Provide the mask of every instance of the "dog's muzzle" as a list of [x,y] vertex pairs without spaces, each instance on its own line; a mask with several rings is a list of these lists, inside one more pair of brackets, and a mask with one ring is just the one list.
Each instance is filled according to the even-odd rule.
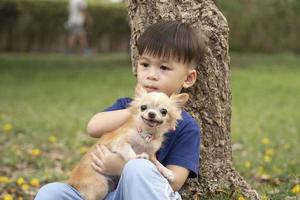
[[154,127],[159,125],[163,123],[163,121],[161,120],[156,120],[152,118],[148,119],[150,118],[146,118],[142,116],[141,117],[145,124],[146,124],[151,127]]

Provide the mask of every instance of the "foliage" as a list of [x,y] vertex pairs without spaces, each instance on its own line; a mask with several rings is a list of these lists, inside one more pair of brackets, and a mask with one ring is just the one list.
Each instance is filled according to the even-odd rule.
[[[129,55],[114,54],[86,57],[55,55],[21,55],[5,54],[0,56],[0,150],[1,154],[0,167],[0,191],[3,191],[1,198],[9,195],[31,199],[40,186],[48,182],[65,180],[69,171],[94,141],[85,134],[85,128],[88,120],[95,113],[112,104],[115,99],[122,96],[132,96],[135,81],[131,71]],[[299,183],[300,173],[298,156],[300,152],[299,146],[300,114],[297,109],[300,98],[300,68],[300,58],[290,54],[266,55],[240,55],[234,54],[232,58],[232,80],[233,102],[232,133],[234,163],[238,170],[261,194],[265,195],[264,199],[283,199],[287,196],[294,196],[299,195],[300,189]],[[227,191],[220,190],[220,194],[206,199],[244,199],[237,190],[232,194]]]
[[[65,45],[65,38],[67,31],[64,25],[68,16],[67,1],[57,1],[45,0],[41,1],[29,0],[2,0],[0,3],[0,23],[1,27],[0,36],[0,51],[57,51],[63,49]],[[101,48],[106,48],[107,51],[118,49],[120,42],[129,40],[129,28],[126,20],[127,12],[125,6],[122,4],[93,4],[89,6],[89,11],[92,19],[92,23],[86,24],[90,42],[94,48],[101,50]],[[109,40],[109,47],[103,47],[103,43],[108,42],[104,40]]]
[[[298,42],[300,33],[300,1],[296,0],[283,1],[281,0],[244,0],[242,1],[230,0],[224,1],[216,1],[218,6],[226,17],[230,28],[230,46],[231,50],[239,52],[283,52],[287,51],[300,52],[300,43]],[[66,31],[64,28],[64,24],[67,19],[67,0],[0,0],[0,51],[62,51],[64,47]],[[129,50],[128,44],[130,31],[128,26],[126,6],[121,3],[108,3],[105,0],[89,1],[89,9],[94,22],[87,25],[90,42],[95,50],[100,51]]]
[[300,52],[300,43],[298,42],[300,33],[300,1],[296,0],[283,1],[279,0],[266,0],[262,1],[258,0],[244,0],[242,1],[230,0],[218,1],[218,6],[226,17],[228,21],[230,29],[230,49],[234,51],[269,52],[278,52],[287,51]]

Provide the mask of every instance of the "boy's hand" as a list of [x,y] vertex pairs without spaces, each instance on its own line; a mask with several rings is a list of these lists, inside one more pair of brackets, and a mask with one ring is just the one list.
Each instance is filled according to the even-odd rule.
[[102,145],[98,144],[95,151],[91,153],[92,161],[92,166],[95,171],[105,175],[116,176],[120,176],[120,175],[125,164],[125,162],[120,155],[112,152],[104,145]]

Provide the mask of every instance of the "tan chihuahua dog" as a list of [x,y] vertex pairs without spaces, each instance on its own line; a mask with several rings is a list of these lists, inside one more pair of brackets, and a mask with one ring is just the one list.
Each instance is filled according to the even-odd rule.
[[141,86],[137,86],[136,93],[136,97],[132,102],[130,106],[131,115],[127,121],[119,128],[109,133],[105,133],[91,149],[84,156],[76,167],[72,170],[68,184],[74,187],[85,196],[86,199],[91,200],[97,200],[104,199],[109,190],[109,183],[110,177],[101,174],[95,171],[92,167],[92,159],[90,154],[95,151],[97,144],[102,144],[107,146],[111,151],[119,154],[126,161],[136,158],[141,158],[150,159],[158,168],[162,175],[170,181],[174,180],[174,175],[171,170],[170,170],[157,161],[155,154],[161,146],[164,139],[164,134],[170,130],[175,129],[177,120],[181,119],[181,110],[187,101],[189,97],[186,93],[174,95],[170,97],[163,93],[157,92],[153,92],[147,93],[145,89]]

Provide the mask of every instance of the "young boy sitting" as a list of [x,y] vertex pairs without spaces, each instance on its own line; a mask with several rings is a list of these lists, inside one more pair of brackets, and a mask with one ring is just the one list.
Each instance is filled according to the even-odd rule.
[[[135,159],[126,163],[119,155],[112,152],[103,145],[91,154],[93,161],[92,165],[95,171],[110,176],[121,176],[116,189],[112,189],[105,199],[108,200],[144,200],[181,199],[178,192],[185,182],[187,178],[192,178],[197,176],[199,164],[200,142],[200,129],[197,123],[184,109],[182,112],[182,120],[179,121],[176,129],[166,133],[166,139],[161,148],[156,154],[158,160],[175,174],[174,181],[169,183],[160,173],[153,163],[144,159]],[[199,65],[202,61],[204,45],[194,30],[187,24],[176,21],[161,21],[148,27],[140,37],[137,42],[137,47],[139,55],[137,70],[137,83],[143,86],[148,92],[155,91],[163,92],[169,96],[174,93],[180,93],[183,88],[189,88],[195,83],[197,75],[195,67]],[[100,138],[104,133],[114,130],[123,124],[128,118],[130,113],[127,108],[132,99],[128,98],[120,98],[110,107],[104,111],[94,115],[89,122],[87,129],[90,136]],[[82,195],[72,187],[64,183],[52,183],[42,187],[35,198],[37,200],[57,200],[64,199],[66,200],[83,199]]]

